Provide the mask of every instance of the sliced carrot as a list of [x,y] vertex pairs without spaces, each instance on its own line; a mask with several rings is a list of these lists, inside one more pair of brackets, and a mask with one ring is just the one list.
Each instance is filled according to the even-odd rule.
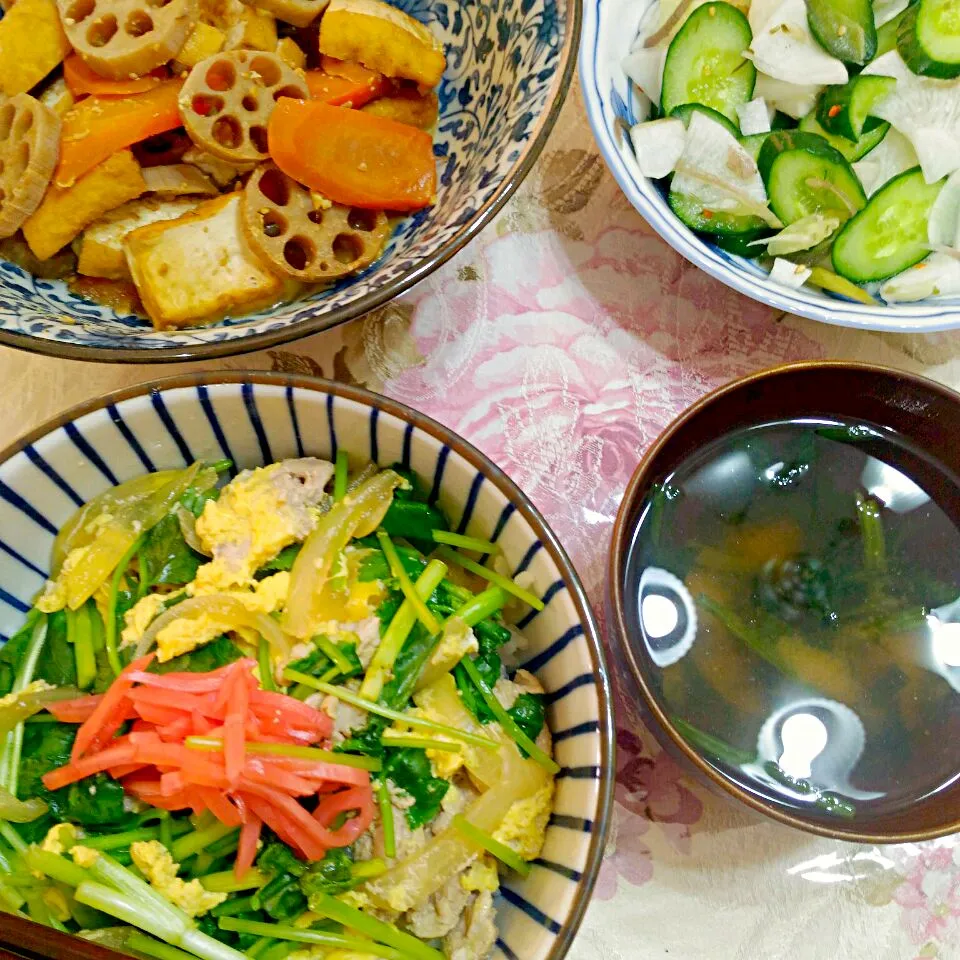
[[391,87],[390,81],[381,74],[371,71],[360,65],[323,56],[320,70],[308,70],[305,75],[308,88],[313,99],[337,106],[341,105],[357,108],[386,93]]
[[71,92],[76,96],[93,94],[114,96],[141,93],[151,90],[170,74],[165,68],[160,68],[145,76],[121,80],[110,80],[97,73],[76,54],[72,54],[63,61],[64,78]]
[[314,852],[325,849],[330,845],[325,842],[330,834],[321,824],[312,817],[298,801],[278,790],[242,778],[242,791],[264,800],[288,822],[298,840],[298,845],[307,855],[309,859],[316,859]]
[[143,671],[138,671],[131,676],[134,682],[147,686],[162,688],[178,693],[215,693],[220,690],[223,680],[238,668],[250,671],[257,665],[253,659],[243,659],[206,673],[172,672],[165,674],[156,674]]
[[279,769],[275,766],[261,763],[258,758],[250,758],[243,768],[243,775],[254,782],[274,787],[294,796],[308,796],[316,793],[316,785],[308,780],[288,771]]
[[240,881],[253,864],[257,853],[257,848],[262,826],[261,818],[248,811],[247,818],[242,824],[236,859],[234,865],[234,876]]
[[54,702],[47,705],[47,709],[60,723],[82,723],[89,719],[102,699],[102,695],[95,695]]
[[374,818],[375,808],[372,792],[370,785],[341,791],[324,798],[315,809],[313,815],[321,825],[328,829],[339,814],[356,811],[356,816],[346,821],[339,829],[332,832],[331,837],[333,841],[330,846],[336,847],[347,846],[355,842],[370,826]]
[[104,694],[87,721],[83,723],[77,733],[70,759],[75,761],[85,753],[96,740],[103,743],[110,739],[123,722],[123,704],[132,685],[129,674],[144,669],[153,659],[155,654],[149,654],[131,663],[121,672]]
[[323,859],[327,850],[311,836],[304,833],[286,812],[260,797],[246,794],[246,800],[249,807],[275,834],[296,851],[300,852],[306,859],[313,861]]
[[249,691],[246,679],[240,672],[235,672],[224,684],[225,689],[230,688],[228,710],[224,723],[224,759],[227,779],[231,784],[235,784],[244,767],[245,749],[245,719],[249,705]]
[[284,173],[333,201],[356,207],[383,210],[412,211],[434,203],[436,189],[436,166],[431,135],[414,127],[366,113],[333,106],[316,100],[308,101],[281,98],[270,119],[268,135],[272,159]]
[[55,185],[62,187],[72,186],[77,179],[118,151],[147,138],[181,126],[178,97],[183,81],[176,79],[159,82],[153,89],[123,97],[108,97],[92,96],[80,101],[62,117],[60,160],[54,176]]
[[181,716],[167,724],[163,725],[157,727],[157,732],[163,740],[170,742],[179,742],[189,735],[193,732],[193,725],[190,716]]
[[210,811],[223,824],[234,827],[241,826],[242,821],[238,810],[231,802],[223,791],[208,787],[198,786],[197,791]]
[[42,780],[48,790],[56,790],[91,775],[108,770],[112,767],[132,763],[135,759],[135,748],[128,743],[103,750],[92,756],[82,758],[44,774]]
[[169,797],[183,792],[186,786],[183,775],[180,771],[171,771],[161,775],[160,780],[160,792],[162,797]]
[[258,761],[296,773],[305,778],[332,783],[336,785],[367,786],[370,782],[370,776],[368,771],[344,765],[280,756],[257,756]]

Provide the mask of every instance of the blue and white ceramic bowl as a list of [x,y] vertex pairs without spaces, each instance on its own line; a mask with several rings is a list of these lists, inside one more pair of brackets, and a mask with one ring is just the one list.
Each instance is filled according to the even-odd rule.
[[51,549],[57,530],[80,505],[108,487],[148,471],[181,467],[195,460],[228,457],[241,469],[305,454],[331,458],[344,449],[354,462],[370,459],[384,466],[399,462],[416,472],[454,523],[457,531],[496,541],[515,573],[527,570],[546,609],[529,614],[520,624],[530,643],[523,666],[537,675],[547,693],[549,722],[561,771],[543,853],[526,879],[503,886],[498,912],[498,956],[510,960],[559,960],[566,954],[586,907],[602,857],[613,791],[613,721],[607,670],[597,626],[582,587],[562,547],[539,513],[513,483],[475,448],[434,421],[386,398],[317,378],[258,373],[227,373],[178,377],[132,388],[70,410],[0,453],[0,642],[14,633],[47,575]]
[[586,0],[580,48],[580,78],[587,114],[602,155],[624,193],[640,214],[673,248],[704,271],[742,293],[775,308],[831,324],[864,329],[903,332],[932,332],[960,327],[960,297],[939,297],[913,303],[870,306],[827,294],[806,286],[793,290],[770,280],[768,273],[755,262],[729,253],[698,237],[675,216],[655,183],[640,173],[626,130],[646,117],[649,103],[624,74],[620,63],[632,47],[645,14],[654,0]]
[[391,0],[430,28],[445,46],[448,66],[439,88],[440,114],[433,142],[438,165],[437,204],[402,221],[382,257],[363,273],[298,301],[203,328],[157,334],[147,321],[99,306],[71,294],[62,282],[37,280],[10,263],[0,261],[0,343],[51,355],[98,361],[167,362],[223,356],[261,349],[312,334],[370,311],[412,286],[450,258],[487,224],[526,176],[539,154],[556,119],[572,78],[581,18],[581,0],[479,0],[465,5],[455,0]]

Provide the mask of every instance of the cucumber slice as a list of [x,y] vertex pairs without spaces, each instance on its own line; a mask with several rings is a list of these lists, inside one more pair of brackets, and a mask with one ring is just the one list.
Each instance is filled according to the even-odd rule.
[[797,130],[771,132],[761,149],[758,160],[758,167],[765,183],[772,211],[787,225],[815,213],[834,216],[844,223],[866,204],[866,197],[858,179],[841,153],[834,149],[823,137]]
[[770,222],[780,225],[767,208],[763,183],[756,165],[750,156],[724,126],[701,111],[692,111],[684,149],[672,180],[668,202],[675,214],[690,228],[704,233],[728,235],[760,230]]
[[795,118],[779,109],[777,109],[771,122],[771,130],[795,129],[798,123]]
[[767,228],[759,230],[751,231],[738,234],[722,235],[715,235],[706,237],[722,250],[747,259],[755,259],[766,255],[766,247],[762,244],[754,244],[754,241],[768,236],[771,231]]
[[894,77],[870,75],[859,75],[845,84],[827,87],[820,99],[817,111],[817,121],[827,132],[843,137],[854,143],[859,140],[863,132],[882,123],[871,116],[871,110],[875,103],[884,98],[893,90],[897,82]]
[[888,133],[890,126],[886,121],[879,121],[877,125],[873,126],[854,143],[844,137],[828,133],[818,122],[813,111],[801,119],[799,126],[799,130],[823,137],[832,147],[842,154],[847,161],[852,163],[864,157],[878,145]]
[[684,103],[670,110],[669,117],[681,120],[685,127],[689,127],[691,114],[696,111],[701,113],[723,126],[735,137],[740,137],[740,131],[738,126],[721,113],[709,107],[699,103]]
[[902,58],[915,74],[943,79],[950,79],[960,76],[960,12],[954,0],[919,0],[908,8],[899,26],[897,37],[897,48]]
[[897,48],[898,31],[901,23],[907,14],[907,10],[905,9],[894,17],[877,28],[877,46],[876,57],[879,57]]
[[808,20],[811,32],[815,38],[826,51],[838,59],[851,64],[864,65],[876,56],[877,36],[871,0],[807,0]]
[[695,9],[670,43],[665,61],[660,105],[667,116],[680,104],[700,103],[722,114],[733,123],[737,122],[736,106],[752,99],[756,75],[754,65],[743,57],[743,52],[750,45],[752,34],[746,16],[726,2],[709,2]]
[[771,133],[766,133],[756,134],[745,136],[740,138],[740,143],[753,159],[756,162],[764,142]]
[[926,184],[920,167],[916,167],[891,180],[871,198],[868,204],[843,227],[834,244],[832,258],[834,269],[846,279],[859,283],[882,280],[899,273],[926,257],[929,253],[928,224],[931,209],[944,183]]

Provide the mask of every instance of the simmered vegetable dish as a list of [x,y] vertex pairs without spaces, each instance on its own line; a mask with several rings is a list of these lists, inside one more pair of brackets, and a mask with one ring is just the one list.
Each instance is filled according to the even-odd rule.
[[446,66],[442,46],[426,26],[379,0],[79,0],[15,0],[0,22],[0,256],[43,278],[67,278],[73,290],[121,310],[146,314],[158,330],[204,324],[296,297],[306,285],[328,284],[366,268],[380,256],[391,234],[393,218],[431,205],[437,185],[432,135],[438,112],[437,86]]
[[493,899],[504,871],[525,875],[543,843],[557,773],[540,685],[530,673],[505,667],[525,645],[513,619],[543,602],[506,574],[497,544],[450,532],[444,516],[406,471],[366,466],[351,475],[342,453],[334,464],[312,458],[279,462],[223,480],[229,461],[158,472],[129,481],[92,499],[63,526],[53,548],[52,574],[21,628],[0,653],[0,907],[144,958],[217,960],[365,960],[483,960],[496,940]]

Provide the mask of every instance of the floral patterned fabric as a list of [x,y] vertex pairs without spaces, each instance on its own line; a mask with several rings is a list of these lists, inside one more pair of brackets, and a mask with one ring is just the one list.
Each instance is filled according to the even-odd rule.
[[[573,91],[557,129],[537,167],[514,199],[476,242],[401,300],[349,326],[278,351],[168,369],[79,365],[0,350],[6,414],[0,435],[6,441],[69,405],[130,383],[188,369],[261,368],[320,374],[365,385],[423,410],[471,440],[510,474],[546,515],[577,566],[597,610],[602,615],[609,533],[622,491],[641,453],[679,412],[705,392],[735,377],[784,361],[828,357],[885,363],[960,387],[960,333],[925,336],[879,335],[834,328],[776,313],[727,289],[682,260],[651,231],[620,194],[592,146],[577,91]],[[643,727],[627,699],[618,702],[618,770],[613,818],[596,892],[570,960],[753,960],[891,960],[960,957],[960,845],[953,839],[891,847],[858,846],[807,836],[747,812],[687,782]]]

